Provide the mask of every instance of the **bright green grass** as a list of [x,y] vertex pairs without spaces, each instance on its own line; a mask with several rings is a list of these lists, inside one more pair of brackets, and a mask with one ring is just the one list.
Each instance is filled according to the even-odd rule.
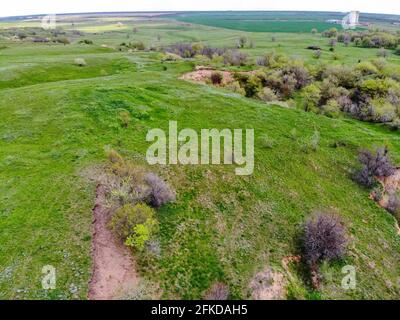
[[[347,119],[332,119],[300,111],[271,106],[233,94],[222,89],[188,83],[178,79],[181,74],[194,68],[192,62],[168,63],[165,71],[156,53],[118,53],[100,48],[101,43],[111,44],[126,41],[126,33],[93,34],[94,46],[50,46],[7,43],[9,48],[1,51],[0,58],[1,80],[14,74],[16,86],[10,79],[0,91],[0,292],[0,298],[13,299],[39,298],[44,299],[86,298],[91,267],[90,246],[92,211],[96,186],[83,177],[85,170],[105,161],[104,147],[113,147],[129,159],[142,164],[149,144],[144,139],[150,128],[167,128],[169,120],[177,120],[179,128],[254,128],[256,137],[256,155],[254,176],[236,177],[232,166],[170,166],[155,169],[177,189],[177,202],[158,211],[161,229],[157,236],[162,245],[162,257],[150,267],[139,259],[139,267],[143,275],[159,283],[164,292],[164,298],[200,298],[213,281],[222,280],[230,286],[233,298],[247,298],[250,277],[268,265],[281,270],[282,257],[298,253],[295,240],[306,217],[316,210],[330,210],[342,215],[352,237],[349,257],[342,263],[322,268],[326,278],[321,291],[322,298],[389,299],[400,295],[397,283],[400,273],[400,241],[395,232],[393,218],[368,198],[368,191],[361,188],[350,179],[351,171],[357,164],[357,148],[388,144],[395,160],[400,162],[400,140],[398,135],[380,126]],[[212,28],[213,32],[205,35],[204,30],[174,24],[180,31],[175,31],[173,22],[166,22],[162,28],[150,24],[139,26],[138,39],[152,39],[160,32],[163,44],[195,38],[221,45],[235,41],[238,32]],[[287,49],[289,55],[298,55],[313,63],[310,52],[301,49],[310,41],[323,41],[316,36],[284,34],[298,40],[295,44],[283,41],[279,51]],[[340,272],[342,264],[351,264],[357,267],[358,285],[355,291],[344,291],[340,286],[341,276]],[[41,268],[49,263],[57,268],[57,289],[49,293],[41,289]],[[289,286],[291,298],[314,298],[302,280],[302,273],[293,271],[294,281]],[[139,110],[147,109],[149,116],[141,119],[137,117],[129,128],[123,130],[117,118],[121,108],[129,110],[134,118]],[[347,56],[341,62],[349,62],[374,56],[374,50],[342,47]],[[317,129],[322,136],[318,152],[304,153],[301,149]],[[258,33],[260,46],[248,52],[256,55],[277,46],[270,41],[271,34]],[[80,56],[88,62],[88,66],[75,70],[70,62]],[[275,141],[273,149],[263,148],[262,138],[266,135]],[[337,140],[347,140],[347,147],[335,149],[330,145]],[[48,70],[48,78],[34,75],[43,69]],[[290,133],[294,127],[297,131],[297,140],[292,139]],[[101,74],[101,69],[108,69],[108,75]]]

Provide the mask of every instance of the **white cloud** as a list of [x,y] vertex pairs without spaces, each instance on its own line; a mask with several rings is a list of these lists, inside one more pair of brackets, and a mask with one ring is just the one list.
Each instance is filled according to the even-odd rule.
[[281,10],[328,11],[344,11],[357,10],[365,12],[400,14],[400,5],[398,0],[384,0],[380,1],[358,0],[338,0],[332,1],[322,0],[318,1],[312,0],[283,0],[279,1],[263,0],[205,0],[197,1],[167,0],[115,0],[111,1],[107,0],[15,0],[2,0],[8,3],[1,3],[0,16],[7,16],[50,13],[91,12],[120,11],[179,11],[202,10]]

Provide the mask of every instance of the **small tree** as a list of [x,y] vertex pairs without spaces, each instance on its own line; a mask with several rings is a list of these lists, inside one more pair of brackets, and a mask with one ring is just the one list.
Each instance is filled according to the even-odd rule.
[[312,35],[313,33],[314,35],[318,33],[318,30],[315,28],[314,27],[311,31]]
[[238,47],[240,48],[244,48],[247,42],[248,41],[246,37],[242,36],[238,39]]
[[311,271],[312,283],[315,289],[318,289],[319,285],[318,264],[324,261],[330,261],[343,258],[345,256],[348,239],[346,233],[345,227],[338,216],[331,214],[318,214],[307,221],[305,226],[303,243],[304,247],[304,258]]
[[362,168],[356,173],[356,180],[362,185],[367,187],[371,187],[375,182],[375,177],[386,177],[390,176],[395,172],[395,168],[391,162],[389,156],[387,147],[382,148],[378,148],[375,154],[368,150],[361,150],[359,153],[359,160],[362,164]]
[[223,77],[221,73],[219,72],[213,72],[210,77],[212,84],[216,85],[220,85],[222,83],[223,79]]
[[304,108],[305,111],[315,111],[321,98],[321,91],[318,86],[314,84],[309,85],[303,89],[302,95]]
[[400,55],[400,45],[398,46],[397,47],[394,52],[396,55]]

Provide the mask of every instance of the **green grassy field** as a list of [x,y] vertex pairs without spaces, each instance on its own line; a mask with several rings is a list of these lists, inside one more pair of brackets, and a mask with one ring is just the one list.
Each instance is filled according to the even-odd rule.
[[[288,286],[288,299],[397,299],[400,295],[400,239],[396,234],[393,217],[369,199],[369,191],[358,186],[351,178],[351,171],[357,164],[358,148],[388,144],[395,161],[400,162],[400,135],[376,124],[369,124],[346,118],[332,119],[294,109],[286,109],[243,97],[223,89],[179,80],[180,75],[194,69],[193,61],[161,63],[158,52],[121,52],[101,45],[115,46],[124,41],[143,41],[147,44],[166,45],[180,41],[201,42],[216,46],[233,46],[239,36],[246,35],[256,43],[255,48],[244,50],[254,57],[273,50],[314,63],[311,52],[304,47],[314,43],[326,49],[320,60],[328,63],[347,64],[376,57],[376,50],[338,46],[339,60],[334,60],[325,39],[307,32],[302,34],[249,32],[190,25],[163,18],[150,20],[142,18],[134,21],[116,20],[75,23],[74,29],[88,32],[69,45],[35,44],[0,38],[0,45],[7,46],[0,54],[0,299],[86,299],[91,268],[91,224],[96,185],[85,178],[85,171],[106,161],[104,149],[112,147],[128,159],[143,164],[148,144],[145,139],[148,130],[155,128],[167,129],[169,120],[177,120],[179,128],[251,128],[255,129],[255,171],[251,177],[236,177],[231,166],[169,166],[153,168],[177,190],[177,201],[159,210],[160,229],[157,236],[161,244],[161,257],[150,266],[138,256],[141,275],[160,285],[164,298],[199,299],[214,281],[223,281],[228,284],[234,299],[249,298],[249,280],[267,265],[281,272],[283,257],[298,254],[296,239],[306,218],[317,210],[329,210],[341,214],[352,237],[349,254],[345,261],[324,267],[325,280],[319,293],[313,293],[298,270],[292,270],[293,277]],[[357,268],[357,289],[348,291],[341,288],[341,266],[349,263]],[[41,287],[43,265],[54,265],[57,270],[57,290],[45,291]],[[317,152],[303,153],[301,145],[310,139],[316,129],[322,136]],[[127,128],[122,127],[117,114],[121,108],[131,111],[135,121]],[[265,135],[276,141],[272,149],[264,148],[262,141]],[[84,58],[88,66],[80,67],[73,64],[75,58]],[[134,117],[135,110],[147,109],[148,117]],[[79,45],[80,39],[92,39],[95,45]],[[332,148],[335,141],[347,141],[346,147]],[[400,58],[393,55],[388,60],[395,65],[400,65]],[[290,132],[295,128],[298,134],[295,140]]]

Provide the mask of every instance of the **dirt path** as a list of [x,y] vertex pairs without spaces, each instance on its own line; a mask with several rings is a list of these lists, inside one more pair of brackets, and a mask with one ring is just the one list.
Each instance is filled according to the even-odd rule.
[[120,298],[137,287],[139,281],[132,256],[128,249],[119,241],[114,236],[107,226],[110,216],[109,210],[105,207],[106,189],[101,185],[97,187],[96,196],[96,202],[93,211],[93,229],[92,253],[93,265],[92,278],[89,284],[89,291],[88,298],[91,300],[111,300]]

